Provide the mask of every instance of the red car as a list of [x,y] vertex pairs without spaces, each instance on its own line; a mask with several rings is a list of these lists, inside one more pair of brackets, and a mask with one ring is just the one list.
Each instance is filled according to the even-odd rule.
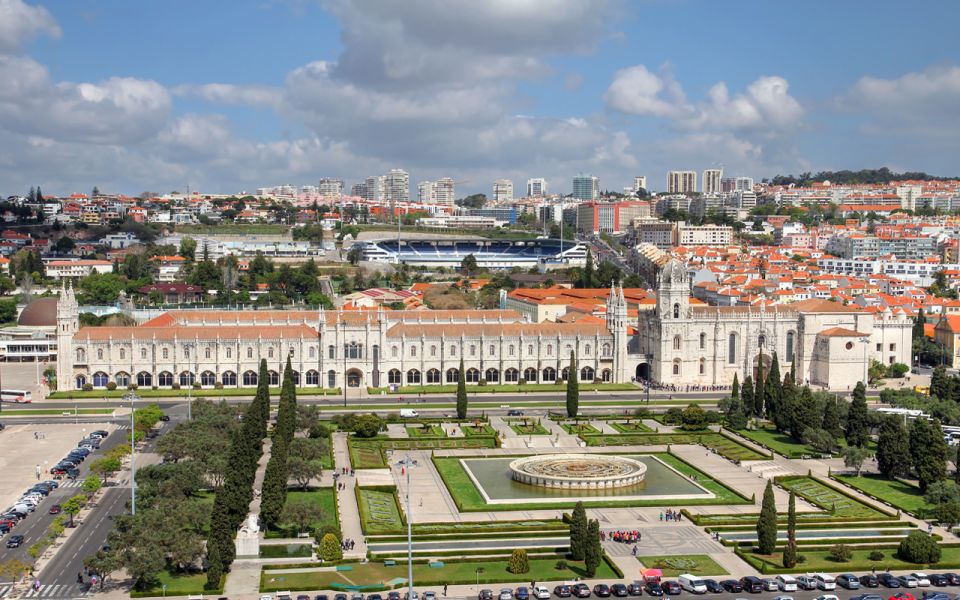
[[889,600],[915,600],[913,594],[906,592],[899,592],[899,593],[892,595]]
[[54,515],[60,514],[62,511],[61,505],[57,504],[52,505],[49,510],[49,514]]

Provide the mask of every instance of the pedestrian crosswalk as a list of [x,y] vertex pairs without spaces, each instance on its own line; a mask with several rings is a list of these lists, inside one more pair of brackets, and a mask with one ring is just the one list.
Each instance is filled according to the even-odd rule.
[[8,584],[6,585],[0,585],[0,598],[6,598],[9,594],[12,588],[12,586]]
[[56,584],[42,585],[37,589],[32,588],[21,596],[23,598],[48,599],[65,598],[78,598],[90,596],[92,594],[85,588],[88,586],[80,586],[75,583],[69,584]]

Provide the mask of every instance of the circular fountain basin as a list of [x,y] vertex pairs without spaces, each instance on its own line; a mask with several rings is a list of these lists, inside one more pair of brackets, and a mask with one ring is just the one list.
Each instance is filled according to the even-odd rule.
[[514,480],[526,484],[551,488],[574,489],[598,489],[625,487],[642,483],[647,469],[645,464],[637,460],[623,456],[592,454],[558,454],[522,457],[511,462],[509,468]]

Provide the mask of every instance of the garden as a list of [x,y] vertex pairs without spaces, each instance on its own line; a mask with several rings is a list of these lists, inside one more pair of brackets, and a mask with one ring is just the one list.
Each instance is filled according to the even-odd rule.
[[727,574],[726,570],[707,555],[663,555],[659,556],[641,556],[637,557],[644,568],[661,569],[663,577],[676,577],[681,574],[688,573],[700,576],[721,576]]

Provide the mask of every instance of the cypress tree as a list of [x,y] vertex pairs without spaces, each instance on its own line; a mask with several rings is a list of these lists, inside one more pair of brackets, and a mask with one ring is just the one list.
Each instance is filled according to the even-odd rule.
[[840,421],[837,397],[831,397],[826,400],[823,410],[823,415],[822,428],[828,432],[832,436],[836,439],[843,437],[843,429]]
[[206,589],[211,590],[215,590],[219,589],[223,573],[223,564],[220,555],[219,545],[215,543],[211,545],[208,541],[207,558],[208,567],[207,574],[207,580]]
[[787,568],[793,568],[797,563],[796,526],[796,502],[795,493],[792,489],[789,496],[788,515],[787,528],[788,526],[788,540],[787,545],[783,553],[783,566]]
[[254,401],[259,411],[257,415],[257,423],[260,425],[258,433],[261,440],[266,437],[270,415],[269,376],[266,359],[261,359],[258,372],[257,389]]
[[889,478],[904,476],[909,473],[911,462],[910,444],[907,431],[900,417],[891,415],[884,418],[880,424],[878,437],[876,457],[879,471],[885,476]]
[[594,519],[589,521],[585,554],[585,569],[587,577],[595,577],[597,568],[600,564],[602,559],[602,549],[600,539],[599,521]]
[[457,383],[456,402],[457,417],[462,420],[466,418],[468,410],[468,399],[465,380],[464,363],[463,358],[461,357]]
[[765,394],[765,377],[763,367],[763,356],[761,352],[758,356],[757,378],[755,382],[754,400],[753,398],[754,405],[753,412],[754,416],[759,417],[763,416],[766,403]]
[[947,446],[941,433],[940,421],[936,418],[931,422],[921,418],[916,418],[910,428],[909,439],[910,452],[918,482],[922,490],[926,490],[929,485],[947,479]]
[[735,373],[731,394],[727,408],[727,411],[725,416],[728,427],[735,430],[739,430],[745,428],[746,424],[746,418],[742,401],[740,397],[740,385],[738,379],[738,375]]
[[744,414],[747,418],[751,417],[753,414],[755,402],[755,390],[752,376],[748,375],[743,382],[740,395]]
[[578,413],[579,393],[578,383],[577,360],[574,351],[571,351],[570,358],[570,362],[566,393],[566,409],[568,417],[576,417]]
[[[782,383],[779,366],[778,356],[774,352],[770,369],[767,374],[764,386],[766,416],[776,424],[783,422],[778,419],[780,408],[780,404],[782,393]],[[778,429],[782,429],[778,424]]]
[[852,446],[861,447],[865,446],[869,439],[868,410],[866,400],[866,390],[862,381],[857,383],[853,391],[851,404],[850,404],[845,435],[848,446]]
[[924,335],[924,326],[926,322],[926,318],[922,308],[919,310],[913,326],[912,335],[913,340],[915,341],[923,339]]
[[795,440],[802,441],[804,434],[808,428],[817,428],[821,426],[822,422],[822,417],[818,404],[809,387],[804,385],[797,400],[792,424],[790,434]]
[[581,279],[581,288],[594,288],[594,268],[591,249],[588,249],[584,268]]
[[758,552],[761,554],[771,554],[775,551],[777,536],[777,515],[772,481],[768,479],[762,500],[761,511],[756,526],[758,542]]
[[570,533],[570,548],[571,558],[578,561],[584,560],[586,549],[588,522],[585,508],[582,501],[578,501],[573,510],[569,529]]
[[787,432],[792,431],[796,417],[797,400],[798,390],[793,378],[792,372],[788,372],[784,377],[781,392],[780,406],[778,410],[778,418],[780,421],[778,429],[782,423],[782,431]]
[[735,373],[732,385],[731,394],[731,399],[740,400],[740,386],[738,374],[739,373]]

